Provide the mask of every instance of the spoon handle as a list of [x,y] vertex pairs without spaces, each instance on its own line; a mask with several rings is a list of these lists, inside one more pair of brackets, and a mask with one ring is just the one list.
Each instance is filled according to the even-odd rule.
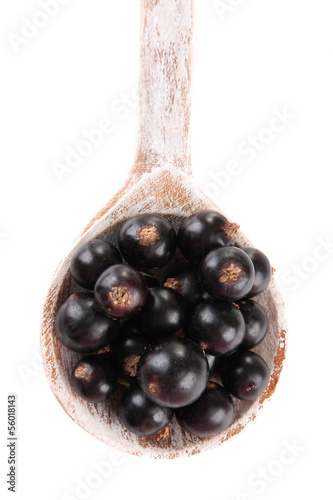
[[190,114],[191,49],[192,45],[192,0],[141,0],[141,64],[140,83],[139,134],[137,158],[132,174],[138,177],[158,167],[173,166],[187,174],[191,174],[191,158],[189,132]]

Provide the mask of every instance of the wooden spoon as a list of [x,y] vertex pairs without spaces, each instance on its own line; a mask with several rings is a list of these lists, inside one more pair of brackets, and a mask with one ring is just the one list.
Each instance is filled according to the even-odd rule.
[[[177,227],[183,218],[201,209],[221,210],[192,183],[189,133],[192,23],[192,0],[142,0],[142,10],[140,98],[140,125],[137,155],[134,165],[124,186],[90,222],[76,239],[69,253],[60,263],[55,273],[45,302],[41,332],[41,348],[45,371],[52,390],[61,405],[71,418],[84,429],[102,441],[122,451],[153,458],[170,458],[194,454],[219,445],[241,431],[256,415],[273,393],[279,378],[285,356],[286,342],[286,317],[281,295],[273,279],[268,289],[256,298],[264,306],[269,318],[269,330],[263,342],[254,350],[262,355],[271,370],[270,382],[264,394],[253,403],[235,400],[236,418],[232,426],[221,434],[208,438],[199,438],[184,432],[174,419],[170,426],[170,435],[164,439],[152,438],[140,438],[129,432],[120,424],[114,400],[117,396],[102,404],[91,404],[84,401],[74,392],[70,382],[71,369],[80,356],[64,347],[56,336],[54,324],[56,314],[60,306],[70,294],[80,289],[72,280],[69,271],[69,263],[76,248],[85,241],[101,236],[115,242],[119,225],[129,217],[142,212],[158,213],[165,216]],[[235,238],[237,243],[243,246],[254,246],[239,230]]]

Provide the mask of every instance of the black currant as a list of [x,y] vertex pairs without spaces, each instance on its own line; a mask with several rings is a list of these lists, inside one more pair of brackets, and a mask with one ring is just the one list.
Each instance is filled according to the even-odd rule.
[[56,316],[55,325],[56,333],[63,344],[70,349],[77,352],[84,353],[96,351],[110,344],[116,337],[118,333],[118,322],[108,317],[102,312],[100,306],[96,303],[93,292],[84,292],[72,294],[60,308]]
[[214,355],[222,355],[230,352],[237,348],[241,343],[245,334],[245,322],[242,314],[238,308],[233,304],[226,301],[209,300],[203,302],[196,307],[186,328],[186,336],[200,345],[200,347],[208,353]]
[[197,268],[185,263],[186,264],[181,264],[168,272],[163,281],[163,286],[174,289],[183,296],[189,306],[190,307],[194,307],[200,303],[208,295],[201,285],[198,275]]
[[140,269],[149,269],[157,267],[162,267],[170,262],[175,252],[177,243],[176,234],[171,224],[165,218],[152,214],[143,214],[127,219],[122,226],[119,233],[119,247],[122,254],[128,263]]
[[72,373],[72,384],[76,390],[84,400],[93,403],[98,403],[104,401],[109,398],[116,388],[116,372],[108,354],[88,354],[79,360],[74,367]]
[[148,336],[141,332],[132,320],[130,320],[123,323],[120,328],[118,336],[112,345],[112,352],[118,376],[123,379],[128,380],[132,380],[136,375],[138,362],[145,347],[150,343]]
[[137,384],[132,384],[123,395],[120,403],[119,410],[120,419],[124,426],[131,432],[139,436],[150,436],[156,434],[161,430],[168,425],[172,418],[174,413],[172,409],[160,406],[149,399]]
[[243,400],[255,400],[266,389],[270,377],[270,373],[267,365],[261,356],[252,351],[244,351],[240,350],[232,353],[225,358],[221,371],[221,377],[222,383],[226,390],[236,397]]
[[182,328],[187,318],[187,305],[182,296],[173,289],[162,287],[156,287],[148,290],[146,302],[137,318],[138,324],[142,329],[145,332],[153,338],[171,335]]
[[195,343],[188,339],[182,338],[171,337],[159,340],[148,346],[142,355],[138,364],[137,379],[140,386],[148,398],[159,405],[171,408],[175,408],[187,405],[196,400],[202,393],[206,387],[209,375],[208,364],[203,352]]
[[93,290],[96,282],[101,273],[106,269],[112,265],[122,263],[122,258],[117,248],[108,242],[100,239],[94,239],[83,244],[77,249],[72,258],[70,264],[70,272],[75,281],[81,286],[89,290]]
[[211,381],[207,383],[207,387],[200,397],[196,401],[189,405],[181,408],[176,409],[175,413],[178,423],[188,432],[197,436],[205,437],[217,434],[228,428],[233,421],[234,415],[234,411],[232,399],[229,393],[218,384]]
[[250,349],[258,345],[264,338],[267,332],[268,326],[268,320],[267,315],[264,309],[261,305],[256,302],[252,300],[243,300],[237,303],[243,316],[245,321],[245,335],[240,347],[246,349]]
[[181,252],[186,259],[197,263],[209,252],[213,249],[220,246],[228,246],[234,243],[234,236],[239,226],[234,223],[229,223],[225,217],[216,211],[208,210],[201,210],[183,220],[178,231],[178,245]]
[[254,283],[254,266],[249,256],[242,250],[236,247],[222,247],[209,252],[201,263],[199,269],[199,273],[202,284],[209,294],[217,298],[227,299],[233,301],[241,299],[249,293]]
[[272,267],[266,255],[258,249],[250,247],[244,247],[243,250],[249,256],[253,263],[255,271],[254,282],[252,287],[247,296],[252,297],[260,293],[265,290],[268,286],[270,282],[272,275]]
[[141,274],[134,268],[130,266],[121,264],[117,264],[106,269],[98,279],[95,286],[95,294],[96,300],[100,305],[105,313],[112,318],[128,318],[139,312],[142,308],[145,302],[147,295],[147,283]]

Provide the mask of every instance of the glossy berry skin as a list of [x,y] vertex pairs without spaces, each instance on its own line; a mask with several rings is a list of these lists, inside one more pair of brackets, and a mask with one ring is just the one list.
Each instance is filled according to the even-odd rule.
[[89,292],[72,294],[60,308],[56,316],[55,325],[56,332],[59,338],[64,345],[75,352],[86,353],[96,351],[110,344],[117,336],[119,327],[118,322],[106,316],[96,302],[93,293]]
[[252,300],[243,300],[238,302],[238,305],[243,316],[245,321],[245,335],[243,340],[239,348],[246,349],[250,349],[258,345],[264,338],[267,332],[268,326],[268,320],[267,315],[264,309],[261,305],[256,302]]
[[268,286],[270,282],[272,275],[272,267],[266,255],[258,249],[250,247],[244,247],[243,250],[251,259],[254,265],[255,270],[254,283],[250,291],[247,295],[248,297],[252,297],[260,293],[265,290]]
[[98,403],[107,400],[115,390],[116,386],[116,373],[108,354],[89,354],[80,359],[73,368],[72,375],[72,384],[76,390],[84,400],[93,403]]
[[204,300],[204,298],[208,296],[207,292],[203,289],[198,276],[197,268],[189,264],[181,264],[168,272],[163,281],[163,287],[172,288],[182,295],[191,309]]
[[175,231],[170,223],[162,217],[152,214],[143,214],[128,219],[121,227],[118,240],[120,250],[126,261],[130,264],[140,269],[150,269],[164,266],[170,262],[174,254],[177,244]]
[[132,384],[123,395],[120,403],[119,410],[120,419],[124,426],[131,432],[139,436],[150,436],[156,434],[170,423],[174,413],[172,409],[161,406],[153,402],[148,398],[137,384]]
[[183,338],[170,337],[155,342],[149,346],[141,356],[138,366],[137,379],[140,386],[148,398],[159,405],[171,408],[176,408],[190,404],[200,397],[206,386],[209,374],[208,365],[207,361],[202,351],[195,343],[190,340]]
[[216,211],[208,210],[201,210],[183,220],[178,231],[178,245],[181,252],[185,258],[194,263],[199,263],[202,258],[213,249],[217,247],[233,245],[234,241],[233,237],[239,226],[229,222],[225,217]]
[[100,305],[105,313],[110,317],[115,318],[128,318],[139,312],[142,308],[146,300],[147,294],[147,284],[143,276],[134,268],[127,265],[119,264],[110,267],[104,271],[97,281],[95,287],[95,294],[96,300]]
[[225,299],[234,301],[243,298],[249,293],[253,286],[254,280],[254,266],[249,256],[242,250],[236,247],[221,247],[210,252],[202,261],[199,268],[199,273],[202,284],[208,293],[213,296],[220,299]]
[[232,353],[225,359],[221,372],[221,377],[222,383],[225,389],[237,398],[250,401],[254,400],[263,393],[267,386],[270,378],[270,373],[266,363],[261,356],[252,351],[244,351],[240,350]]
[[209,300],[201,303],[194,310],[186,330],[186,336],[199,344],[202,349],[206,352],[213,355],[222,355],[230,352],[237,348],[241,343],[245,334],[245,322],[242,314],[238,308],[233,304],[226,301]]
[[130,320],[121,325],[118,337],[112,345],[112,353],[118,376],[123,379],[131,381],[136,377],[137,365],[141,355],[145,348],[150,342],[148,336],[144,334],[140,331],[132,320]]
[[214,382],[208,382],[207,387],[200,397],[193,403],[187,406],[177,409],[175,413],[178,423],[188,432],[196,436],[205,437],[217,434],[228,428],[233,421],[234,415],[234,411],[232,399],[229,393],[218,384]]
[[182,328],[187,318],[187,306],[185,301],[181,295],[173,289],[162,287],[156,287],[148,290],[147,300],[143,308],[137,318],[138,324],[143,331],[149,335],[152,339],[171,335]]
[[117,248],[108,242],[100,239],[94,239],[83,244],[77,249],[72,258],[70,264],[70,272],[75,281],[81,286],[89,290],[93,290],[96,282],[101,273],[106,269],[112,265],[122,263],[122,258]]

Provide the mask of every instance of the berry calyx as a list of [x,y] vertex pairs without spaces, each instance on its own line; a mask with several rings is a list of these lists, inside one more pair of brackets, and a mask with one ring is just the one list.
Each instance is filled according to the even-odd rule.
[[177,243],[176,238],[176,234],[171,224],[164,218],[160,216],[151,214],[143,214],[128,219],[121,227],[118,238],[120,251],[128,263],[140,269],[150,269],[164,266],[170,262],[175,252]]
[[95,287],[95,294],[96,300],[100,305],[105,313],[110,317],[115,318],[128,318],[138,313],[144,305],[147,295],[148,290],[146,281],[139,271],[128,265],[119,264],[110,267],[104,271],[97,281]]
[[199,273],[202,284],[208,293],[217,298],[235,301],[241,299],[249,293],[254,283],[254,266],[249,256],[242,250],[236,247],[222,247],[209,252],[201,263],[199,269]]

